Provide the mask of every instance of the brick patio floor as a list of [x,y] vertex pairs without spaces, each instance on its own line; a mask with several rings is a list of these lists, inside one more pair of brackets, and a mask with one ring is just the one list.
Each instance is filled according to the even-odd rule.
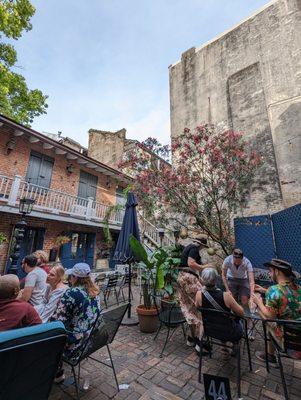
[[[156,341],[153,340],[154,334],[142,334],[137,326],[121,326],[119,331],[111,347],[112,354],[118,378],[120,384],[126,384],[130,387],[117,392],[112,370],[91,360],[82,363],[82,378],[90,377],[90,389],[81,391],[81,400],[124,399],[130,400],[143,399],[169,399],[173,400],[182,399],[200,400],[204,398],[204,386],[198,383],[198,357],[193,350],[186,345],[181,329],[177,330],[168,344],[163,358],[158,358],[163,345],[166,331],[159,335]],[[243,399],[278,400],[284,399],[279,370],[272,367],[268,375],[263,365],[254,356],[256,350],[264,348],[262,340],[258,334],[256,340],[251,343],[251,351],[253,366],[253,372],[249,372],[246,351],[241,355],[242,375],[241,386]],[[212,359],[204,356],[203,372],[230,378],[230,382],[233,399],[237,399],[235,358],[228,361],[222,360],[220,350],[215,350]],[[284,365],[290,400],[301,400],[301,362],[294,362],[290,360],[284,360]],[[66,370],[66,385],[54,386],[49,400],[59,400],[75,398],[75,387],[71,384],[70,371]],[[103,349],[94,354],[102,360],[107,360],[108,356],[107,351]]]

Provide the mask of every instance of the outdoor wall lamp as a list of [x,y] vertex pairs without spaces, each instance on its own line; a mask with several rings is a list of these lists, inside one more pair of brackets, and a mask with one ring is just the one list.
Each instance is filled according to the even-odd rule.
[[73,164],[69,164],[66,168],[66,169],[69,174],[72,174],[74,172],[74,168]]
[[20,254],[21,245],[23,241],[25,236],[25,232],[27,224],[25,220],[25,216],[31,213],[35,200],[28,198],[21,198],[19,202],[19,211],[22,216],[22,220],[16,223],[14,231],[14,243],[13,252],[11,256],[11,264],[9,272],[13,274],[18,275],[18,266],[20,258],[21,252]]
[[107,178],[106,182],[106,186],[109,190],[110,189],[112,185],[111,182],[110,178]]
[[174,230],[173,235],[174,233],[175,242],[177,243],[179,239],[180,235],[180,229],[178,228]]
[[165,235],[165,231],[164,228],[158,228],[158,232],[160,240],[161,248],[162,246],[163,240]]
[[6,144],[6,154],[10,154],[12,150],[14,150],[16,146],[16,142],[12,137]]
[[35,202],[35,200],[28,198],[21,198],[19,204],[19,212],[24,216],[31,213],[33,208],[33,206]]

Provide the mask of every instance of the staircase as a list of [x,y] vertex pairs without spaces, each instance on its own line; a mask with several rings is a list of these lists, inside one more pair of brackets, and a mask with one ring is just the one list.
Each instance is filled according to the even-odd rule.
[[157,248],[163,246],[173,246],[174,244],[174,239],[173,239],[169,236],[167,232],[164,232],[164,239],[163,237],[162,242],[161,244],[161,239],[159,235],[159,232],[155,225],[154,225],[143,217],[139,212],[138,215],[139,225],[140,227],[142,240],[145,247],[148,252],[152,252]]

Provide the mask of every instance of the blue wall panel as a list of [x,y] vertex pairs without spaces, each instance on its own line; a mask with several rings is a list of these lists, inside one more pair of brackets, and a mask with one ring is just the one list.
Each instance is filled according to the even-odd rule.
[[275,240],[278,258],[283,259],[290,262],[295,270],[301,273],[301,204],[291,207],[280,212],[274,214],[272,218]]
[[263,263],[276,256],[275,248],[272,231],[271,217],[268,215],[263,215],[259,216],[254,216],[234,219],[234,224],[236,247],[240,248],[251,262],[254,267],[259,268],[264,268]]

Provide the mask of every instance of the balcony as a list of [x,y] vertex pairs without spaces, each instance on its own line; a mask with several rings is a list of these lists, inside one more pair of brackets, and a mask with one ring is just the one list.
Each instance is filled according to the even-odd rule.
[[0,211],[18,213],[19,201],[23,197],[35,200],[32,216],[60,221],[70,222],[88,225],[104,226],[107,215],[109,214],[108,222],[110,227],[121,228],[124,212],[120,211],[109,213],[110,206],[97,202],[92,198],[82,198],[59,191],[39,186],[23,181],[21,176],[9,177],[0,174]]

